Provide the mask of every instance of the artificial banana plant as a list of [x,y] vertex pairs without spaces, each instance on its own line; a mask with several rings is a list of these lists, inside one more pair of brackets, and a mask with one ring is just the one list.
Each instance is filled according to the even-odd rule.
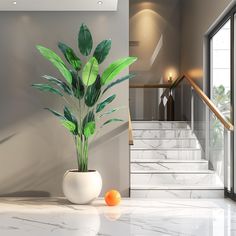
[[105,120],[103,124],[98,127],[98,119],[103,118],[117,111],[119,108],[106,109],[107,105],[113,102],[116,97],[115,93],[107,97],[106,92],[116,85],[124,81],[131,79],[134,75],[130,74],[122,78],[116,79],[120,72],[136,61],[137,57],[127,57],[116,60],[112,63],[100,74],[99,65],[105,60],[109,53],[111,48],[111,40],[104,40],[98,44],[93,53],[93,39],[89,29],[85,24],[82,24],[79,31],[78,38],[78,48],[82,56],[86,57],[86,63],[84,63],[72,48],[61,42],[58,43],[58,47],[65,58],[66,63],[62,60],[60,56],[50,49],[37,44],[37,48],[41,55],[52,63],[58,70],[62,76],[63,80],[47,75],[42,76],[46,83],[35,84],[31,85],[38,90],[52,93],[61,97],[64,105],[64,111],[60,113],[49,108],[45,108],[59,118],[62,125],[73,135],[76,145],[78,172],[88,172],[88,155],[89,139],[101,128],[113,122],[123,121],[118,118],[112,118]]

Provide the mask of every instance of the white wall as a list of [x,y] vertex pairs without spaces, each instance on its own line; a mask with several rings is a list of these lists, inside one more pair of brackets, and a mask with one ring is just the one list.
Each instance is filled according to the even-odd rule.
[[[0,195],[15,196],[62,196],[61,184],[64,172],[68,169],[76,167],[75,149],[72,138],[60,125],[54,117],[42,108],[47,107],[61,108],[55,96],[43,94],[32,89],[30,85],[36,82],[40,82],[40,76],[46,74],[56,75],[54,68],[35,51],[35,44],[41,44],[56,50],[56,44],[58,40],[66,42],[75,48],[77,47],[77,34],[80,24],[84,22],[88,25],[93,33],[95,44],[106,38],[111,38],[113,43],[111,54],[103,66],[107,66],[110,62],[121,57],[128,56],[129,27],[128,23],[129,5],[128,0],[119,1],[118,12],[0,12],[0,69],[1,73],[0,100],[1,113],[0,118]],[[103,178],[103,193],[111,188],[119,189],[124,197],[129,195],[129,156],[127,114],[127,110],[123,110],[116,115],[127,120],[124,124],[111,125],[99,140],[92,145],[89,154],[89,168],[99,170]],[[111,91],[119,96],[115,102],[114,106],[124,105],[128,107],[128,82]]]

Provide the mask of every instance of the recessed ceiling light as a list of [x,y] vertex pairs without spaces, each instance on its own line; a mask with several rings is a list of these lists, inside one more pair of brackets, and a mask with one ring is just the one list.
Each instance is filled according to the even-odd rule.
[[97,3],[98,5],[102,5],[103,3],[103,1],[98,1]]
[[15,1],[13,1],[13,4],[16,5],[18,3]]

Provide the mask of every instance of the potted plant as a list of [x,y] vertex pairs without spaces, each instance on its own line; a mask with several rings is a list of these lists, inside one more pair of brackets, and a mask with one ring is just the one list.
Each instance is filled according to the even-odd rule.
[[119,122],[123,120],[116,118],[107,119],[98,126],[101,120],[117,111],[120,108],[105,109],[116,98],[115,94],[107,96],[107,92],[116,85],[134,77],[134,75],[130,74],[124,77],[116,79],[118,74],[137,60],[135,57],[125,57],[111,63],[100,75],[99,66],[107,57],[111,48],[111,40],[104,40],[99,43],[91,55],[93,47],[93,41],[91,33],[86,25],[82,24],[79,31],[78,38],[78,46],[79,50],[86,62],[84,63],[72,48],[61,42],[58,43],[58,47],[64,56],[67,64],[62,60],[60,56],[50,49],[37,44],[38,51],[58,69],[62,76],[63,80],[47,75],[42,76],[46,83],[35,84],[31,85],[38,90],[52,93],[59,96],[62,100],[64,107],[63,114],[46,107],[46,109],[59,118],[60,122],[73,136],[76,148],[77,158],[77,164],[78,168],[75,170],[70,170],[65,173],[63,181],[63,191],[68,200],[77,204],[85,204],[90,202],[99,196],[102,186],[101,176],[97,171],[88,169],[88,157],[89,145],[91,137],[95,135],[98,130],[114,122]]

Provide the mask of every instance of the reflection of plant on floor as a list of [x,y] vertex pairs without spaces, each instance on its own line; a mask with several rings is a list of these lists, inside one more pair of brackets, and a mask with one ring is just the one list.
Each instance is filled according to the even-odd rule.
[[[219,85],[221,86],[215,87],[213,89],[213,102],[217,107],[222,114],[223,114],[226,119],[230,120],[230,114],[231,110],[230,105],[230,91],[227,91],[223,85]],[[212,146],[218,146],[218,147],[222,146],[223,143],[224,129],[222,125],[218,119],[214,116],[211,120],[211,124],[212,136],[211,138]]]

